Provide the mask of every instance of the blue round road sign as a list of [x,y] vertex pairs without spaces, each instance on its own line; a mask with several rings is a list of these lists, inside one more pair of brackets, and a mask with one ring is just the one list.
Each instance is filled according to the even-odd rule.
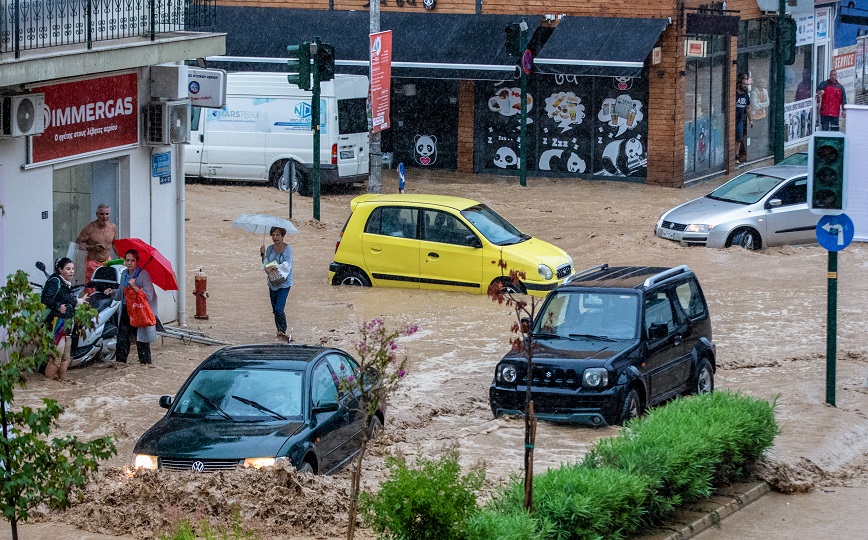
[[851,219],[845,214],[839,214],[837,215],[826,215],[821,217],[816,227],[816,235],[818,243],[824,248],[829,251],[836,252],[843,250],[850,244],[854,236],[854,225]]
[[522,69],[525,74],[529,74],[532,70],[533,66],[533,53],[528,49],[524,51],[521,59],[521,63]]

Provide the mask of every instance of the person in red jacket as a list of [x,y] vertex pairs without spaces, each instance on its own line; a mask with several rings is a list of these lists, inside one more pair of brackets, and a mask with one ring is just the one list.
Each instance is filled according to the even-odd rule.
[[829,79],[823,82],[818,86],[817,93],[817,97],[820,101],[819,112],[821,123],[821,130],[826,131],[832,130],[837,132],[840,126],[839,122],[839,118],[845,118],[844,106],[846,103],[846,95],[844,87],[837,80],[837,74],[836,70],[831,70],[829,74]]

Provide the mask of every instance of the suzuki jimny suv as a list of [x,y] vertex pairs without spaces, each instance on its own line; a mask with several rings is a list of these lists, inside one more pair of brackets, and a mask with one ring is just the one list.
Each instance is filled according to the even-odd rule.
[[695,274],[685,265],[673,268],[631,267],[610,267],[604,264],[572,275],[546,297],[533,324],[532,375],[528,378],[527,361],[523,352],[510,352],[498,363],[490,390],[490,405],[495,416],[524,414],[526,387],[530,378],[535,417],[545,420],[601,426],[622,423],[642,413],[645,408],[662,402],[680,394],[712,392],[716,362],[708,307]]

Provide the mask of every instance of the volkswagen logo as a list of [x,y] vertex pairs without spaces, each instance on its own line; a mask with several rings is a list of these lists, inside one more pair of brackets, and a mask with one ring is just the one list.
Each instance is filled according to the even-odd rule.
[[675,223],[670,223],[669,228],[671,229],[675,229],[676,225]]
[[191,466],[191,470],[195,472],[203,472],[205,467],[203,462],[199,461],[194,461]]

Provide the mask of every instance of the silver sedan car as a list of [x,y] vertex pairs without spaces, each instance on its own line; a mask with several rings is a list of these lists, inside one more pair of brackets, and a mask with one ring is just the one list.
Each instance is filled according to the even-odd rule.
[[703,197],[687,202],[664,213],[657,222],[654,233],[659,237],[679,242],[684,246],[696,245],[717,248],[725,248],[735,245],[754,250],[773,246],[816,242],[816,226],[820,216],[810,212],[807,203],[807,168],[803,166],[780,166],[752,169],[734,178]]

